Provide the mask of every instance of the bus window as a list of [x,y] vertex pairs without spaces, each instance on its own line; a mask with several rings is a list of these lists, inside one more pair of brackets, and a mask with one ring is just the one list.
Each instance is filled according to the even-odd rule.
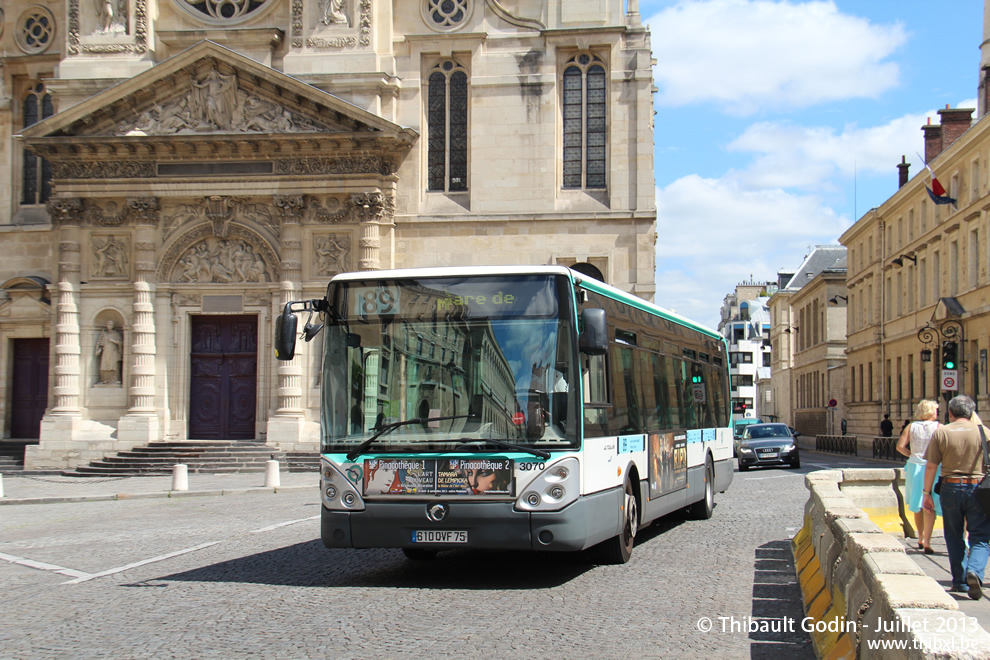
[[584,411],[585,435],[605,435],[607,426],[607,408],[608,402],[606,372],[606,361],[604,355],[589,355],[585,354],[581,356],[584,399],[585,406]]
[[683,427],[682,416],[680,381],[679,371],[680,367],[680,360],[669,356],[665,356],[664,360],[666,395],[667,408],[668,412],[667,417],[669,421],[669,428],[679,428]]
[[654,403],[656,409],[656,413],[658,430],[663,430],[671,428],[669,413],[669,406],[667,396],[667,390],[665,384],[665,360],[664,356],[657,354],[651,354],[651,374],[653,381]]
[[633,350],[619,345],[612,345],[613,382],[613,414],[610,421],[610,433],[615,434],[635,433],[643,431],[643,426],[636,394],[637,390],[634,369]]

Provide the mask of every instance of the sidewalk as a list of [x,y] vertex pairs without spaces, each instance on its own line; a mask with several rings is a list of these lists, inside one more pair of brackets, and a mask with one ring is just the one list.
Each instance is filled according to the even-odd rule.
[[56,475],[35,475],[31,473],[7,473],[0,475],[3,495],[0,499],[0,505],[59,503],[127,499],[233,495],[258,492],[277,492],[313,490],[314,501],[318,501],[319,472],[288,473],[283,466],[279,476],[280,487],[264,487],[265,476],[264,472],[223,474],[188,473],[188,491],[172,491],[172,475],[140,477],[68,477]]
[[[951,575],[948,556],[943,535],[941,530],[935,529],[931,541],[931,546],[936,554],[928,555],[918,549],[916,539],[900,538],[908,555],[926,574],[934,579],[946,590],[951,586]],[[949,593],[957,602],[960,611],[967,615],[975,618],[984,629],[990,631],[990,570],[986,577],[987,587],[981,600],[977,601],[971,600],[966,593]]]

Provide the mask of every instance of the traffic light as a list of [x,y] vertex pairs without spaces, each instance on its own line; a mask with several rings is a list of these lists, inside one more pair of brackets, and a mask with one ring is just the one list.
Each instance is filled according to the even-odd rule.
[[956,370],[958,367],[958,360],[957,356],[958,350],[958,344],[954,341],[943,341],[941,348],[941,357],[942,369],[947,370]]

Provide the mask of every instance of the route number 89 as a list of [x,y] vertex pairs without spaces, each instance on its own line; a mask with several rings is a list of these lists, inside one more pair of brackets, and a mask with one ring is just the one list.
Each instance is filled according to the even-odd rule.
[[356,306],[361,317],[385,314],[398,314],[398,303],[397,292],[386,286],[373,288],[360,288],[355,292],[357,297]]

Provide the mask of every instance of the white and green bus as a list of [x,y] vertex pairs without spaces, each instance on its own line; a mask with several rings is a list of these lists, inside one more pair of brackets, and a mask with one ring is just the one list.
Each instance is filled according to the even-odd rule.
[[[410,558],[429,559],[441,550],[461,548],[591,551],[598,562],[623,563],[630,558],[637,529],[661,516],[685,508],[698,519],[712,516],[715,493],[725,491],[733,477],[726,345],[719,334],[564,266],[440,268],[346,273],[333,276],[324,299],[288,303],[276,325],[276,358],[293,359],[298,312],[319,313],[325,326],[322,356],[321,443],[322,541],[330,548],[401,548]],[[311,340],[321,327],[307,322],[305,336]]]

